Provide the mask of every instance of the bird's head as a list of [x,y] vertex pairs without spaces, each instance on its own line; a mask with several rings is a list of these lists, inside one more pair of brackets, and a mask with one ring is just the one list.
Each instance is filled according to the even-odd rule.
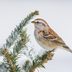
[[48,24],[44,19],[38,18],[31,22],[32,23],[33,23],[35,27],[35,29],[40,30],[45,30],[43,29],[48,28]]

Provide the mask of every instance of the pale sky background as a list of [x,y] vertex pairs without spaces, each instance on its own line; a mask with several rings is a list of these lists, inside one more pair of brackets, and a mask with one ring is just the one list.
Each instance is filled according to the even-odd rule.
[[[72,49],[72,31],[71,33],[72,29],[72,1],[68,0],[49,0],[51,1],[47,0],[35,0],[37,1],[31,0],[0,0],[0,46],[2,46],[2,45],[5,41],[5,40],[11,32],[15,27],[17,25],[20,23],[22,19],[26,17],[26,15],[27,15],[31,12],[37,10],[39,10],[40,15],[36,17],[35,18],[39,17],[44,18],[55,31],[61,36],[68,46]],[[52,61],[51,61],[46,64],[45,65],[46,69],[44,69],[40,68],[39,71],[40,72],[72,72],[72,54],[64,50],[60,49],[58,49],[55,53],[55,54]],[[32,24],[31,23],[26,27],[28,28],[28,32],[31,36],[30,37],[32,41],[32,45],[36,47],[37,48],[39,47],[38,43],[37,45],[34,39],[33,32],[34,28]]]

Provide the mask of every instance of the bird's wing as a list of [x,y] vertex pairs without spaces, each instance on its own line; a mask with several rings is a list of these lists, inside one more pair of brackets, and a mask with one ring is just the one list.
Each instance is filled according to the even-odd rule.
[[42,36],[46,39],[47,39],[53,42],[61,44],[65,44],[63,40],[58,36],[59,35],[55,33],[57,32],[54,32],[50,27],[48,30],[48,34],[43,33],[45,34]]

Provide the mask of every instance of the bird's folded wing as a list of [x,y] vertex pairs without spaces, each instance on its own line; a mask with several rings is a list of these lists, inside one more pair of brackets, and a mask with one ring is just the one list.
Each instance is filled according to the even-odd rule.
[[43,37],[48,40],[56,43],[65,44],[63,40],[50,28],[49,30],[49,34],[46,34],[44,33]]

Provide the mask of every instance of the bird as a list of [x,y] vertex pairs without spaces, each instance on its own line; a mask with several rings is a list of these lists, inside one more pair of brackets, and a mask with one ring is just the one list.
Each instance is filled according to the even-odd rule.
[[40,18],[37,18],[34,20],[30,22],[34,24],[34,35],[37,42],[40,46],[48,51],[54,51],[59,48],[64,49],[67,51],[68,51],[72,53],[72,51],[66,44],[60,36],[54,31],[44,19]]

